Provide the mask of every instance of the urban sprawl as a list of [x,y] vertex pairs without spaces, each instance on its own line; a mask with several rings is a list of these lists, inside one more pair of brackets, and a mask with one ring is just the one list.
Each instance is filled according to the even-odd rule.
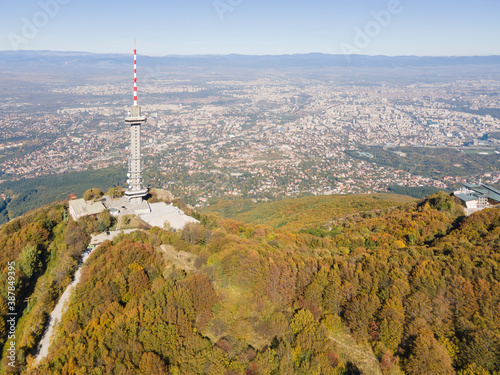
[[[492,80],[402,84],[388,82],[375,84],[328,82],[304,78],[220,80],[163,79],[156,77],[141,84],[141,104],[148,121],[142,130],[146,183],[153,187],[165,188],[194,205],[205,206],[211,198],[234,196],[265,200],[287,196],[385,192],[390,185],[448,188],[460,183],[481,181],[492,184],[499,183],[499,171],[463,176],[425,177],[376,163],[366,148],[376,146],[394,149],[406,147],[455,149],[483,155],[499,153],[500,139],[490,136],[500,131],[500,120],[488,110],[500,108],[500,82]],[[129,105],[126,94],[131,90],[129,85],[120,83],[51,88],[47,94],[59,99],[58,106],[49,107],[19,102],[19,97],[8,98],[0,107],[3,113],[3,131],[0,136],[0,180],[16,180],[89,169],[100,169],[114,165],[126,167],[130,134],[123,120]],[[405,157],[404,152],[393,151],[399,157]],[[365,158],[352,157],[356,151]]]

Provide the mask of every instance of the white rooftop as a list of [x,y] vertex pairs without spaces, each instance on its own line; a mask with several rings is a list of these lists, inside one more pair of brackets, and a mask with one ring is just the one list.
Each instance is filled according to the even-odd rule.
[[106,209],[104,205],[100,202],[85,201],[82,197],[82,199],[73,200],[69,200],[70,212],[74,213],[74,219],[76,220],[79,218],[84,216],[98,214]]
[[169,205],[163,202],[156,203],[150,203],[151,212],[146,214],[139,214],[140,218],[152,226],[156,226],[164,229],[165,222],[168,222],[171,227],[176,230],[181,229],[188,223],[198,223],[199,221],[187,215],[181,210],[177,206]]

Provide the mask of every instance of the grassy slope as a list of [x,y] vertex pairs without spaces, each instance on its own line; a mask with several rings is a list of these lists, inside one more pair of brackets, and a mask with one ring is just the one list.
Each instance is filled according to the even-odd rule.
[[[379,210],[402,205],[416,199],[408,196],[393,194],[373,194],[371,195],[340,195],[297,198],[268,203],[255,203],[250,200],[221,200],[205,209],[204,212],[217,214],[221,216],[252,224],[258,224],[275,227],[280,227],[292,231],[298,231],[302,229],[321,226],[330,221],[350,214]],[[380,367],[370,346],[356,343],[347,330],[339,330],[332,339],[335,343],[341,361],[345,363],[352,362],[365,373],[376,374],[381,374]]]
[[251,224],[259,224],[271,226],[277,228],[283,228],[290,231],[298,231],[302,229],[315,227],[324,225],[330,221],[340,217],[360,212],[367,212],[401,205],[413,201],[412,197],[392,194],[374,194],[370,195],[337,195],[288,199],[270,203],[261,204],[254,203],[250,200],[221,200],[202,211],[208,213],[216,213],[222,216]]

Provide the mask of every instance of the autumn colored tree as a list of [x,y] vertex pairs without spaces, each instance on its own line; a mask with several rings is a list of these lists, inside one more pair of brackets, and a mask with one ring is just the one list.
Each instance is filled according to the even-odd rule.
[[84,200],[89,201],[93,200],[95,201],[99,199],[103,196],[103,192],[96,188],[92,188],[85,191],[85,192],[83,196]]
[[451,375],[456,373],[452,365],[451,360],[443,345],[439,343],[431,332],[426,330],[419,335],[413,344],[410,356],[405,366],[406,370],[409,375]]
[[185,279],[185,282],[191,293],[193,300],[194,307],[197,312],[209,312],[212,308],[214,304],[219,300],[213,286],[210,281],[205,275],[201,274],[195,274]]
[[124,195],[124,191],[122,187],[120,186],[115,186],[117,187],[110,188],[106,194],[110,196],[112,199],[121,197]]
[[282,308],[289,305],[295,296],[295,276],[289,264],[281,260],[279,261],[271,259],[269,267],[269,270],[266,282],[265,290],[266,294],[270,299],[272,301]]
[[498,354],[500,353],[500,335],[485,327],[486,328],[477,329],[466,333],[461,345],[463,360],[465,363],[474,364],[478,367],[490,372],[492,372],[500,370],[500,358]]
[[351,301],[347,302],[344,315],[346,320],[356,336],[360,338],[364,338],[369,336],[370,323],[374,320],[374,316],[380,305],[380,302],[377,296],[360,294],[352,299]]
[[459,371],[458,370],[458,375],[490,375],[490,372],[482,368],[476,364],[472,363],[467,366],[468,367]]
[[[355,350],[378,357],[383,374],[415,374],[494,373],[499,371],[500,289],[500,255],[498,251],[500,232],[500,210],[487,210],[462,218],[445,196],[397,208],[388,208],[333,219],[330,211],[320,226],[302,226],[306,219],[276,228],[263,220],[259,226],[225,219],[208,220],[199,215],[200,222],[193,232],[175,233],[156,228],[137,231],[103,243],[88,261],[54,341],[50,357],[35,371],[58,374],[67,372],[119,374],[129,373],[214,374],[274,373],[338,375],[348,373],[370,373],[363,361],[345,357],[336,349],[354,345],[346,333],[351,329],[353,339],[361,343]],[[43,266],[33,277],[38,277],[30,313],[24,312],[19,344],[21,358],[31,359],[51,307],[71,278],[82,250],[100,221],[95,219],[61,222],[63,210],[49,207],[7,224],[0,229],[0,267],[13,258],[20,264],[21,254],[28,245],[40,249]],[[179,267],[159,248],[163,244],[199,257],[195,267]],[[276,223],[280,224],[295,212],[290,206]],[[5,272],[0,274],[0,290],[6,285]],[[370,344],[374,354],[361,349]],[[357,198],[344,197],[354,206]],[[320,215],[325,208],[319,205],[315,209]],[[5,309],[0,309],[0,315],[5,321]]]
[[203,226],[197,223],[188,223],[183,227],[181,238],[185,241],[193,245],[198,244],[200,244],[204,242],[204,230]]
[[167,366],[163,360],[158,356],[154,353],[149,352],[142,355],[141,361],[139,365],[140,375],[158,375],[167,373]]
[[380,329],[380,339],[389,350],[395,352],[403,336],[405,315],[402,302],[397,297],[386,301],[379,313]]

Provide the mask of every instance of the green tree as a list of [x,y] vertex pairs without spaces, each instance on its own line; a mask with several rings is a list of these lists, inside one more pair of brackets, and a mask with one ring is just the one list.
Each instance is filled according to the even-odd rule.
[[441,191],[429,197],[428,201],[432,207],[438,210],[439,211],[452,211],[455,207],[456,205],[452,195]]
[[109,210],[104,210],[106,211],[101,212],[98,217],[99,221],[98,226],[98,230],[101,232],[107,231],[112,225],[113,218],[110,214]]
[[19,264],[21,269],[27,277],[29,279],[30,279],[39,272],[43,264],[40,258],[41,254],[41,250],[40,252],[35,245],[28,244],[24,248],[21,253],[20,258],[20,262]]

